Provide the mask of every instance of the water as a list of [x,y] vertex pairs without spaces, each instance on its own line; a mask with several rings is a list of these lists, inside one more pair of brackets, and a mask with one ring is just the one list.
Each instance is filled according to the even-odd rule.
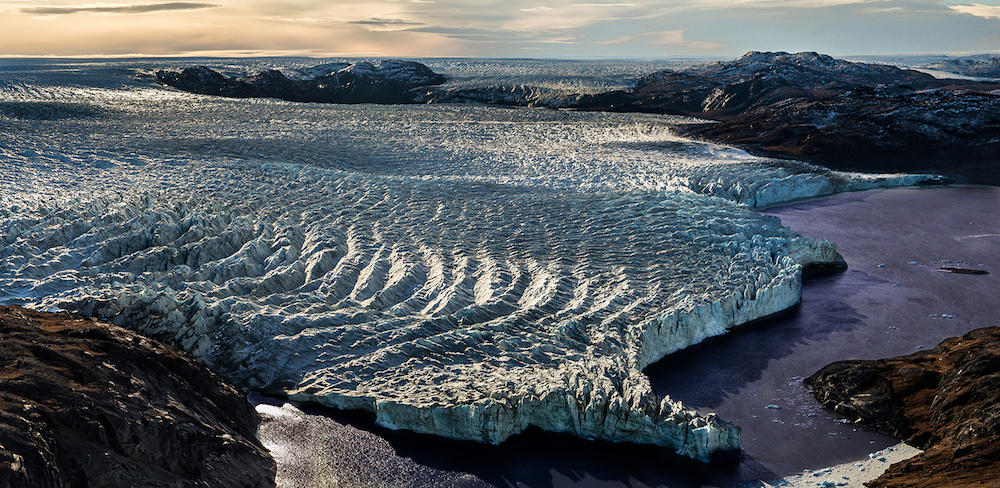
[[[298,59],[240,60],[0,61],[0,275],[3,302],[92,313],[181,346],[242,387],[283,391],[336,406],[373,410],[383,425],[496,442],[531,425],[590,437],[642,440],[655,433],[605,420],[631,416],[677,436],[669,419],[698,415],[655,394],[642,369],[659,357],[735,325],[786,308],[798,300],[798,267],[790,252],[808,242],[751,207],[840,191],[916,183],[921,177],[875,177],[838,173],[803,163],[755,157],[737,149],[675,137],[670,127],[693,122],[681,117],[458,105],[396,106],[298,104],[274,100],[234,100],[187,94],[156,85],[152,71],[204,63],[234,74],[276,67],[290,72],[315,62]],[[430,64],[453,77],[446,88],[525,84],[564,94],[617,88],[665,63],[430,60]]]

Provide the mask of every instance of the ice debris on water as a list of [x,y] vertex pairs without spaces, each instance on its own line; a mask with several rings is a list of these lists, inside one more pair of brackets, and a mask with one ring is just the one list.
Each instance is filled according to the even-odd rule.
[[912,265],[917,265],[921,264],[917,261],[912,261],[907,263],[907,264]]
[[765,407],[768,409],[781,409],[781,407],[775,404],[770,404]]

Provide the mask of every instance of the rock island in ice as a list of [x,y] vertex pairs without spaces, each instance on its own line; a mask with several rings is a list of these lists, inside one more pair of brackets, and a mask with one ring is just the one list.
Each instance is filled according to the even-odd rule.
[[0,85],[0,300],[43,308],[55,307],[96,315],[182,347],[241,386],[339,407],[372,411],[381,425],[494,444],[531,426],[590,438],[664,445],[699,460],[739,446],[739,429],[711,415],[701,415],[653,391],[642,369],[667,354],[751,320],[785,309],[799,301],[801,267],[840,261],[832,243],[801,237],[749,206],[843,190],[918,182],[919,176],[867,176],[833,172],[810,165],[754,157],[735,149],[676,138],[668,128],[686,119],[651,115],[582,113],[473,106],[318,106],[271,100],[220,99],[159,88],[129,64],[89,63],[70,79],[59,68],[43,64],[22,66]]

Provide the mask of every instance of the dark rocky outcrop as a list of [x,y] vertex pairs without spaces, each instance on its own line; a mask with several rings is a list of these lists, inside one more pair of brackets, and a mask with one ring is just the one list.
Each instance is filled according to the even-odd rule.
[[865,427],[906,440],[925,452],[911,459],[895,464],[881,477],[867,484],[872,487],[931,487],[1000,486],[1000,327],[990,327],[973,331],[961,337],[948,339],[932,350],[889,359],[873,361],[844,361],[831,364],[806,380],[816,397],[824,406]]
[[420,87],[442,84],[446,79],[422,64],[410,61],[387,60],[375,63],[363,62],[317,66],[301,71],[311,77],[307,79],[293,79],[276,70],[266,70],[250,76],[230,77],[203,66],[186,68],[179,72],[160,70],[154,74],[160,82],[188,92],[236,98],[275,98],[298,102],[341,103],[415,103],[419,95],[410,91]]
[[622,91],[582,97],[576,108],[584,110],[633,111],[690,115],[718,122],[684,127],[684,135],[732,143],[771,155],[809,159],[834,169],[868,172],[931,172],[957,176],[958,181],[1000,185],[1000,111],[1000,83],[936,79],[924,73],[890,66],[850,62],[815,53],[750,53],[733,61],[709,64],[680,71],[664,71],[642,77],[632,91]]
[[260,418],[244,397],[202,366],[180,352],[119,327],[65,313],[51,314],[15,307],[0,307],[0,487],[274,487],[275,463],[255,437]]

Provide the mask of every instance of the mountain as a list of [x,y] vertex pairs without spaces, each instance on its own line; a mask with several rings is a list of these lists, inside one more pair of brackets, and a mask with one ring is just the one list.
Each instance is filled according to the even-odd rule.
[[716,122],[682,128],[683,135],[735,144],[770,155],[812,160],[834,169],[867,172],[930,172],[950,175],[957,181],[1000,185],[1000,83],[937,79],[925,73],[884,65],[850,62],[815,53],[768,53],[752,52],[732,61],[712,63],[677,71],[661,71],[640,78],[633,89],[582,97],[576,108],[583,110],[631,111],[689,115]]
[[299,102],[342,103],[413,103],[417,96],[409,91],[418,87],[442,84],[446,77],[435,73],[425,65],[410,61],[387,60],[378,62],[335,63],[299,70],[305,79],[293,79],[276,70],[266,70],[250,76],[240,77],[230,77],[203,66],[186,68],[179,72],[160,70],[154,74],[161,83],[189,92],[236,98],[274,98]]

